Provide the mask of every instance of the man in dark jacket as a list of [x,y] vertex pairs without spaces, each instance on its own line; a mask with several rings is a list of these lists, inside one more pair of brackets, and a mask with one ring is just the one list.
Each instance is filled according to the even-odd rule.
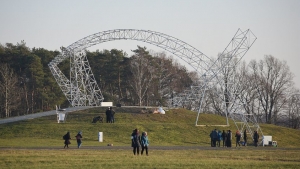
[[218,138],[218,133],[216,128],[214,131],[213,129],[212,135],[213,143],[213,147],[216,147],[216,142]]
[[244,142],[244,146],[247,146],[247,133],[245,128],[243,136]]
[[139,150],[141,139],[139,134],[139,130],[137,129],[135,129],[133,134],[132,135],[132,142],[133,152],[135,156],[136,154],[139,155]]
[[226,134],[225,130],[223,130],[222,134],[223,144],[223,148],[225,146],[226,148],[227,144],[226,146],[227,136],[227,132]]
[[110,107],[108,107],[108,109],[106,111],[106,122],[109,123],[111,119],[110,118],[110,113],[111,115],[110,111]]
[[255,147],[259,146],[258,145],[259,133],[258,135],[257,131],[254,131],[254,133],[253,138]]
[[113,123],[114,123],[115,119],[114,118],[115,112],[112,108],[111,106],[110,109],[110,119],[111,117],[110,122]]
[[232,143],[231,144],[232,139],[232,135],[231,130],[228,130],[227,135],[227,141],[226,142],[227,148],[230,147],[231,147]]

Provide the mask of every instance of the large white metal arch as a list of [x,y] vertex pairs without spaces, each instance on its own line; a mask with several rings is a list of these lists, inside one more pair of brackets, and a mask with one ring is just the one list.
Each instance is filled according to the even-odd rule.
[[[200,51],[188,44],[174,37],[161,33],[148,30],[124,29],[117,29],[97,33],[81,39],[67,47],[61,54],[57,56],[48,64],[52,73],[61,89],[72,106],[99,106],[104,99],[95,79],[85,54],[85,49],[92,46],[109,41],[118,40],[136,40],[152,44],[172,53],[184,61],[193,68],[201,75],[205,75],[207,82],[217,76],[218,72],[222,70],[222,67],[226,65],[232,58],[238,56],[242,57],[246,53],[253,42],[248,42],[249,38],[252,34],[250,30],[242,31],[239,29],[223,53],[225,57],[225,62],[223,58],[223,65],[219,65]],[[58,67],[58,64],[64,60],[70,58],[70,80],[62,73]],[[204,83],[201,88],[206,86]]]
[[[188,44],[174,37],[161,33],[148,30],[122,29],[118,29],[116,30],[111,30],[97,33],[81,39],[67,47],[62,53],[54,58],[49,64],[50,69],[61,89],[72,106],[99,106],[104,99],[94,77],[85,54],[85,49],[92,46],[109,41],[118,40],[136,40],[152,44],[172,53],[187,63],[200,74],[210,69],[209,65],[210,59],[200,51]],[[62,73],[58,67],[58,64],[64,60],[70,58],[71,61],[70,80]]]
[[211,59],[197,49],[190,45],[185,42],[171,36],[161,33],[153,31],[147,30],[125,29],[117,29],[115,30],[110,30],[97,33],[86,37],[81,39],[67,47],[66,50],[76,52],[74,53],[80,52],[92,46],[110,41],[119,40],[135,40],[140,41],[154,45],[159,47],[175,55],[187,63],[198,72],[202,74],[203,71],[207,71],[210,69],[210,65],[208,64]]
[[[198,114],[196,120],[196,126],[205,94],[210,82],[213,81],[220,86],[228,86],[228,82],[224,83],[224,76],[222,75],[222,71],[232,71],[235,67],[229,62],[234,58],[239,60],[245,55],[256,39],[255,35],[249,30],[244,31],[238,30],[228,45],[215,61],[190,45],[174,37],[161,33],[148,30],[124,29],[117,29],[97,33],[81,39],[64,49],[61,54],[57,56],[48,64],[51,71],[62,91],[72,106],[100,106],[104,98],[97,84],[87,59],[85,52],[86,48],[105,42],[117,40],[136,40],[152,44],[172,53],[192,67],[199,75],[203,77],[204,82],[199,84],[199,86],[191,86],[191,90],[184,92],[178,100],[176,104],[180,104],[184,102],[189,102],[198,105]],[[60,70],[57,65],[66,59],[70,59],[70,79],[67,78]],[[250,128],[248,122],[243,113],[239,113],[243,118],[236,118]],[[226,87],[226,95],[230,96],[231,94],[230,87]],[[226,116],[230,114],[232,118],[235,111],[227,111]],[[237,102],[233,98],[229,98],[230,102]],[[240,106],[232,106],[236,109],[240,108]],[[238,105],[234,103],[233,105]]]

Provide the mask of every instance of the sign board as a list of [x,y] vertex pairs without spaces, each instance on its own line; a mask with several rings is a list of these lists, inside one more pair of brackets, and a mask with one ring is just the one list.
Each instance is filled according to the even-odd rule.
[[104,107],[112,107],[113,106],[113,102],[101,102],[101,106]]

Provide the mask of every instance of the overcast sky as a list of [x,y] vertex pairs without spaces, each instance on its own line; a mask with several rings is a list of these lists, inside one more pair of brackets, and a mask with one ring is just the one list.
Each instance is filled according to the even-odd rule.
[[[242,30],[250,29],[258,39],[243,58],[248,64],[251,59],[260,60],[266,55],[271,55],[283,61],[286,61],[289,66],[291,71],[295,76],[294,81],[298,89],[300,89],[300,0],[117,0],[8,0],[0,0],[0,44],[11,43],[15,44],[24,40],[29,48],[39,47],[51,50],[58,50],[62,46],[66,47],[79,40],[92,34],[104,31],[116,29],[141,29],[159,32],[175,37],[191,45],[210,57],[216,57],[218,53],[222,52],[236,32],[239,28]],[[130,41],[113,41],[97,45],[89,49],[90,51],[115,48],[125,51],[130,54],[130,50],[137,49],[136,45],[144,46],[158,52],[164,51],[144,42]]]

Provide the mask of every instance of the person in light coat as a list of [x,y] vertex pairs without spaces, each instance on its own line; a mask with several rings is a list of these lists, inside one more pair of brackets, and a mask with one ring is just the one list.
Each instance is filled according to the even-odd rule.
[[148,148],[149,144],[147,132],[143,132],[142,134],[141,141],[142,150],[141,151],[141,155],[143,155],[144,150],[146,150],[146,154],[148,157]]

